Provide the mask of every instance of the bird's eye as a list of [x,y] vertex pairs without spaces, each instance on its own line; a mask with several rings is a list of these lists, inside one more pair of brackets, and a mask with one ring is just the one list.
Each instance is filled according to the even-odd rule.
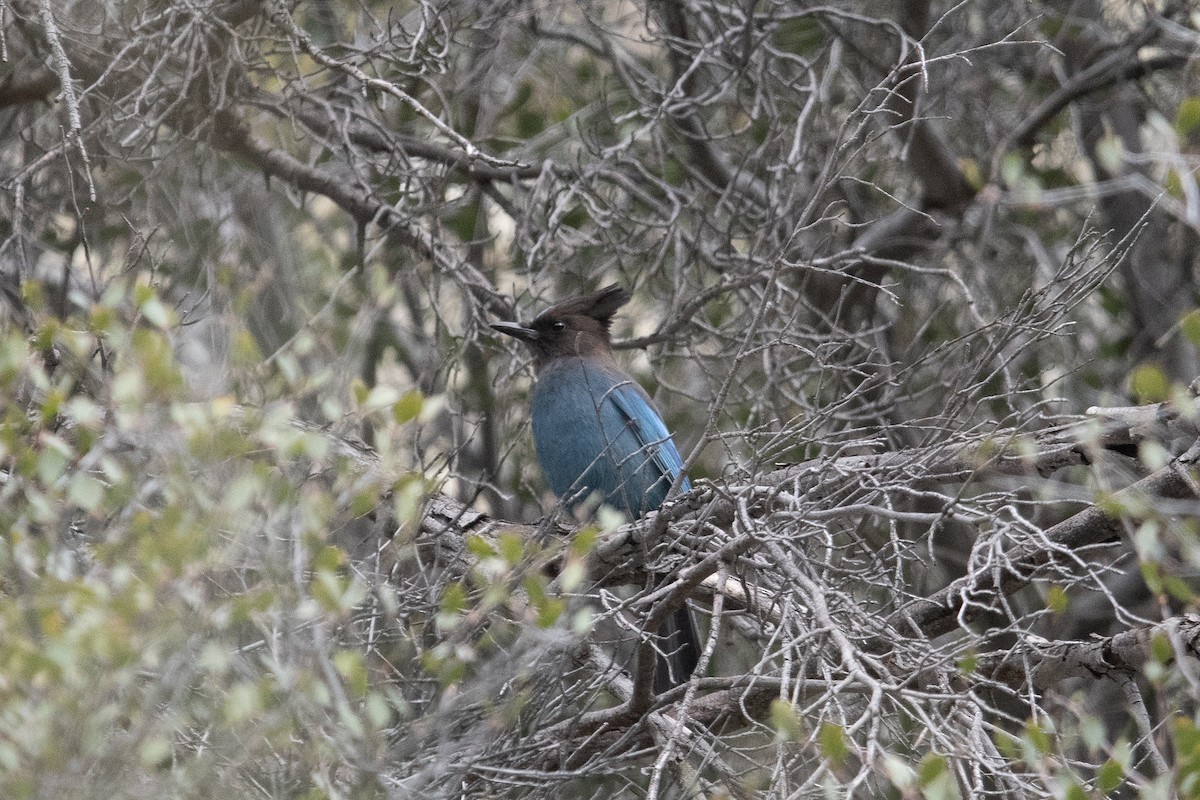
[[565,329],[565,324],[562,320],[557,320],[552,323],[551,328],[555,331],[560,331]]

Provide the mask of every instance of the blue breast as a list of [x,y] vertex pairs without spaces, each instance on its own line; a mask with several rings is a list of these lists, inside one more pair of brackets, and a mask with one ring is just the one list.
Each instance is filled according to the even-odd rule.
[[[553,492],[570,505],[576,505],[598,491],[606,503],[636,518],[661,506],[674,480],[682,469],[682,459],[665,426],[646,393],[636,382],[616,369],[578,358],[563,358],[545,367],[538,377],[532,400],[533,430],[538,459]],[[691,489],[686,477],[682,483],[682,491]]]

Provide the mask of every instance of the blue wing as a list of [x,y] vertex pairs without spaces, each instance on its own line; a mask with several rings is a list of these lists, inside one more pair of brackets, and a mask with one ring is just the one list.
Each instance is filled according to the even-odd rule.
[[[641,451],[650,456],[650,466],[657,473],[656,477],[668,478],[662,497],[653,504],[655,508],[665,500],[665,493],[683,468],[683,461],[673,440],[663,421],[643,388],[632,380],[625,380],[612,389],[609,396],[636,437]],[[691,489],[690,481],[685,476],[681,483],[681,490],[686,492]]]

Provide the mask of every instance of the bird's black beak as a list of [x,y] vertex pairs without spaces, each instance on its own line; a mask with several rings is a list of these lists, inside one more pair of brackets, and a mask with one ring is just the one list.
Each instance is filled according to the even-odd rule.
[[522,341],[532,343],[537,341],[539,337],[537,331],[519,324],[510,322],[500,322],[489,325],[492,329],[513,337]]

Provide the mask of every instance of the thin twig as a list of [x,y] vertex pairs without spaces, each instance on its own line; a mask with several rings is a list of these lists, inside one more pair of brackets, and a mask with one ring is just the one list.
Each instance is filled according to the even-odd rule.
[[480,150],[468,139],[459,133],[415,98],[391,82],[369,76],[358,67],[327,55],[314,43],[309,35],[297,25],[282,3],[274,2],[269,18],[273,23],[285,29],[300,45],[303,50],[315,60],[328,68],[337,70],[353,77],[365,85],[399,99],[428,121],[438,130],[457,144],[463,151],[469,162],[479,161],[497,168],[525,168],[520,162],[502,159],[489,155]]
[[57,71],[61,95],[66,105],[68,122],[67,139],[75,145],[82,159],[89,189],[89,201],[96,202],[96,190],[92,175],[89,157],[81,136],[82,126],[78,97],[75,92],[72,81],[70,60],[63,46],[60,33],[51,10],[50,0],[40,0],[39,8],[42,25],[47,41],[50,46]]

